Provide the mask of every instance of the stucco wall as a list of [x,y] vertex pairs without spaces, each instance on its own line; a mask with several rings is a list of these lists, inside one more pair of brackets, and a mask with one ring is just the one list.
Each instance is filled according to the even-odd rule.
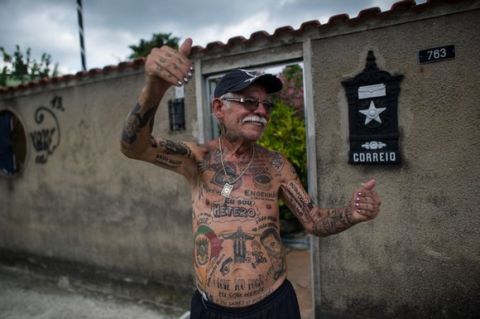
[[[464,317],[479,311],[480,275],[480,241],[478,207],[480,195],[478,177],[480,170],[478,142],[480,138],[479,78],[480,64],[478,53],[480,49],[480,34],[476,31],[480,15],[479,10],[468,12],[313,41],[313,73],[319,195],[320,205],[328,207],[342,205],[363,180],[374,176],[378,182],[377,188],[383,202],[381,215],[373,222],[359,225],[344,233],[320,240],[320,256],[319,260],[321,292],[316,294],[318,314],[341,314],[341,318],[356,315],[369,318]],[[378,67],[391,73],[403,74],[398,110],[402,164],[398,166],[348,166],[348,109],[346,96],[341,81],[354,76],[364,69],[368,49],[374,51]],[[453,60],[421,65],[418,62],[418,50],[454,44],[457,53]]]
[[[52,115],[44,112],[44,121],[39,124],[35,122],[35,110],[44,105],[58,120],[61,139],[58,146],[44,163],[36,163],[36,157],[39,153],[32,147],[31,137],[27,136],[29,144],[29,154],[24,172],[19,177],[12,179],[0,179],[0,200],[2,209],[0,215],[0,248],[40,256],[45,256],[98,268],[134,274],[164,283],[187,286],[191,285],[191,213],[188,186],[181,177],[152,165],[126,158],[120,151],[119,142],[124,119],[134,104],[142,86],[144,77],[141,69],[88,78],[18,93],[0,100],[1,107],[13,109],[23,120],[27,135],[42,128],[55,127]],[[189,133],[173,134],[169,133],[167,100],[175,94],[171,89],[157,112],[155,134],[161,134],[169,138],[194,139]],[[195,108],[191,102],[186,104],[187,122],[187,132],[191,132],[196,118]],[[55,97],[61,97],[63,110],[52,107],[50,101]],[[53,136],[53,143],[57,143],[57,137]]]
[[[270,37],[259,32],[248,41],[238,39],[225,46],[214,44],[195,54],[196,79],[186,87],[187,131],[179,136],[169,134],[165,99],[156,115],[156,132],[172,138],[193,140],[208,133],[201,131],[208,119],[197,117],[195,103],[206,101],[204,77],[241,66],[260,66],[311,57],[311,90],[315,119],[317,182],[319,204],[324,207],[344,205],[353,190],[370,177],[376,177],[383,204],[381,215],[374,222],[358,225],[344,233],[319,240],[319,258],[313,261],[314,271],[321,273],[315,296],[317,317],[404,318],[429,317],[458,318],[478,313],[480,270],[479,198],[479,106],[480,36],[476,30],[480,13],[478,1],[437,1],[429,6],[410,10],[400,8],[391,14],[342,22],[342,16],[327,26],[307,25],[296,33],[285,29]],[[31,148],[24,174],[13,180],[0,179],[0,247],[40,255],[45,255],[102,268],[129,272],[167,283],[191,285],[191,212],[188,185],[182,178],[152,165],[127,159],[119,151],[119,137],[124,118],[133,105],[143,82],[143,73],[139,70],[49,86],[0,96],[0,107],[12,107],[23,119],[28,133],[39,129],[40,125],[34,122],[34,113],[41,104],[51,109],[59,119],[62,141],[44,165],[35,162],[36,151]],[[353,166],[348,164],[348,107],[342,81],[363,71],[368,50],[374,50],[378,67],[393,74],[403,74],[398,109],[402,163],[398,166]],[[421,65],[417,61],[418,50],[454,44],[457,53],[453,60]],[[50,108],[50,100],[56,96],[62,97],[64,111]]]

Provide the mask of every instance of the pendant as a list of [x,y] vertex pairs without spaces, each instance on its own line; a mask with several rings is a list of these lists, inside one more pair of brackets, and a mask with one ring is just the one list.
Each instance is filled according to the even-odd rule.
[[230,194],[234,186],[230,184],[227,182],[226,182],[221,192],[221,195],[227,198],[231,197],[230,196]]

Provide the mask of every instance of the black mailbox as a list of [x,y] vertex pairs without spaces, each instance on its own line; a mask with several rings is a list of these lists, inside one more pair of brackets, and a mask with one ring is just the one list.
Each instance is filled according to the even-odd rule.
[[376,67],[374,52],[369,50],[365,69],[353,78],[342,81],[347,96],[349,111],[349,127],[350,141],[349,164],[398,164],[402,162],[399,150],[399,138],[397,109],[398,105],[398,97],[400,90],[400,85],[403,75],[393,75]]

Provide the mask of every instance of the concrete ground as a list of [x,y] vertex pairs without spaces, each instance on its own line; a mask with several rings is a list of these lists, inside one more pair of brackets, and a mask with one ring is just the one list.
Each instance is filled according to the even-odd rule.
[[300,308],[302,319],[313,319],[313,306],[312,293],[311,276],[310,255],[309,250],[301,249],[303,250],[293,249],[287,249],[287,278],[291,281],[296,293]]
[[[52,277],[21,267],[13,267],[0,264],[0,319],[128,319],[134,318],[151,319],[167,319],[180,318],[187,310],[184,302],[179,305],[158,303],[148,300],[134,300],[130,298],[119,298],[118,295],[109,294],[104,291],[97,291],[94,286],[80,283],[66,276]],[[287,248],[287,257],[288,277],[296,291],[301,309],[302,319],[312,319],[312,304],[310,266],[310,255],[308,250]]]
[[133,318],[152,319],[165,319],[178,318],[187,310],[164,305],[153,305],[146,302],[120,299],[111,295],[106,295],[87,290],[81,291],[77,287],[73,288],[67,277],[60,277],[56,283],[50,278],[46,278],[41,275],[33,273],[24,269],[12,268],[0,265],[0,319],[7,319],[129,319]]

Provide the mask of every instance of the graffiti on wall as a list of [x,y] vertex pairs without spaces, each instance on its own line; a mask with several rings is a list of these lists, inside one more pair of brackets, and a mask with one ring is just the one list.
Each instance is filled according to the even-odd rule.
[[50,107],[43,106],[39,106],[36,110],[34,114],[35,123],[40,127],[30,133],[31,140],[36,153],[35,162],[41,164],[45,164],[47,161],[49,156],[53,154],[57,147],[60,145],[61,137],[60,127],[56,112],[64,112],[62,97],[58,96],[54,96],[50,102]]

